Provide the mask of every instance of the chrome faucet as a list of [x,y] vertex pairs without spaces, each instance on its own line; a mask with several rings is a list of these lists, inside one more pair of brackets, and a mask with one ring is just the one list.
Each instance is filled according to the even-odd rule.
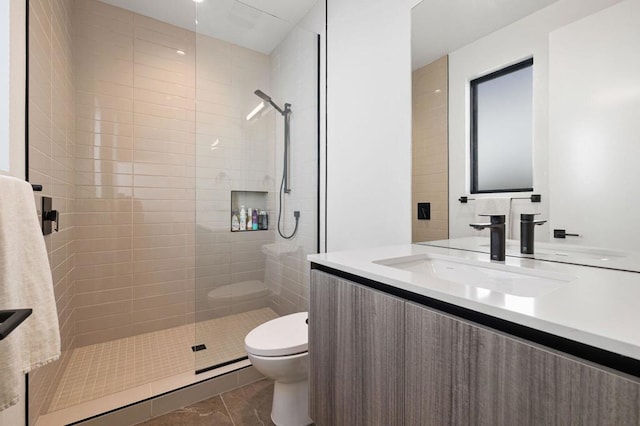
[[541,225],[547,222],[544,220],[535,220],[534,216],[540,213],[536,213],[534,214],[521,214],[521,240],[520,249],[521,253],[526,254],[534,254],[534,229],[536,225]]
[[490,228],[490,256],[491,260],[501,261],[505,261],[505,249],[506,245],[505,234],[505,215],[479,215],[482,216],[490,216],[490,223],[473,223],[469,225],[477,230],[482,230],[486,228]]

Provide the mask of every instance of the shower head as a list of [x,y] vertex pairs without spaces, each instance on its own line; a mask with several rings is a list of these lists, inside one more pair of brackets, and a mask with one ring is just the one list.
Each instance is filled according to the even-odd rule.
[[270,97],[260,90],[256,90],[254,93],[259,97],[265,101],[269,103],[271,103],[272,102],[271,97]]
[[281,114],[285,116],[285,111],[272,101],[271,97],[264,93],[263,91],[259,90],[255,90],[254,93],[256,95],[268,103]]

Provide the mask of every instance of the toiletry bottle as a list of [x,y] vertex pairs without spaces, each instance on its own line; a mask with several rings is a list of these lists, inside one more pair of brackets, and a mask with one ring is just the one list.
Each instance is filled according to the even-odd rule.
[[268,229],[268,214],[264,209],[263,211],[263,229],[266,230]]
[[258,230],[258,210],[256,209],[253,210],[252,219],[252,229],[254,230]]
[[247,220],[245,207],[244,204],[241,208],[239,220],[239,230],[246,230],[246,228]]
[[259,224],[259,228],[260,230],[264,230],[265,229],[264,222],[264,214],[265,214],[264,210],[260,210],[258,220]]
[[238,231],[240,228],[240,222],[238,218],[237,211],[233,211],[231,223],[231,230],[234,231]]
[[252,230],[253,228],[253,221],[252,223],[253,217],[252,210],[253,209],[249,208],[247,210],[247,222],[246,229],[248,230]]

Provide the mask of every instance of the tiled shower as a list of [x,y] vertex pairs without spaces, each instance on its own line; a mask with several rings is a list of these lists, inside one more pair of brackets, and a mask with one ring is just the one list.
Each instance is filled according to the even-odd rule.
[[[131,342],[166,338],[151,333],[181,333],[182,339],[168,339],[178,345],[185,371],[206,368],[220,359],[192,351],[190,346],[207,342],[207,351],[241,341],[246,330],[239,328],[234,336],[215,337],[214,329],[232,333],[232,327],[219,327],[226,318],[239,325],[246,316],[248,329],[272,317],[307,309],[309,276],[306,255],[317,251],[318,72],[317,35],[297,25],[267,54],[196,32],[195,18],[201,19],[192,0],[183,3],[194,11],[194,27],[189,30],[95,0],[29,0],[29,180],[44,185],[43,195],[53,197],[54,207],[62,212],[60,231],[46,237],[54,278],[64,351],[62,359],[30,376],[31,421],[55,407],[62,391],[56,392],[78,359],[116,346],[128,349],[123,362],[133,365],[142,345]],[[247,121],[245,117],[261,100],[252,93],[260,88],[279,103],[292,103],[291,194],[286,195],[283,210],[284,230],[293,230],[293,210],[302,212],[298,232],[292,240],[281,239],[275,231],[279,188],[283,161],[283,118],[273,110],[257,120]],[[231,232],[232,191],[264,194],[262,207],[269,213],[269,231]],[[229,297],[230,303],[213,305],[208,298],[213,289],[233,292],[233,284],[251,281],[263,282],[268,291],[258,300]],[[159,376],[174,370],[159,368]]]

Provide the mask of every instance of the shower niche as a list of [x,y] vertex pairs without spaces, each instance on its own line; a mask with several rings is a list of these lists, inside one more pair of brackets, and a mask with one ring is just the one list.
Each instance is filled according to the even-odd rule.
[[[231,190],[230,227],[231,232],[244,232],[265,231],[269,229],[268,198],[269,193],[265,191],[247,191]],[[245,226],[242,226],[242,218],[241,214],[244,207],[245,214],[244,219]],[[255,216],[252,214],[256,212]]]

